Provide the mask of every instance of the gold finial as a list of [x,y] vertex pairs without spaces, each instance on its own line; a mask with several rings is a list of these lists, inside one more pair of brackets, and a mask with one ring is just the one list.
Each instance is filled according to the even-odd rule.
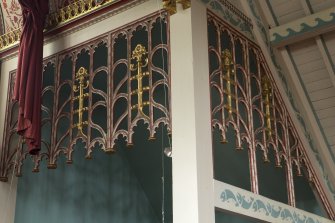
[[271,114],[270,107],[271,107],[272,95],[272,89],[269,78],[265,75],[263,75],[262,78],[262,94],[264,102],[265,110],[266,128],[267,134],[268,132],[268,137],[270,138],[272,134]]
[[78,71],[75,76],[75,82],[78,82],[78,85],[73,84],[73,90],[75,93],[79,92],[79,95],[73,98],[72,100],[73,102],[78,101],[80,107],[76,110],[74,110],[74,114],[78,114],[78,123],[74,124],[71,128],[78,128],[78,134],[80,134],[84,135],[83,131],[83,127],[89,123],[87,121],[83,121],[83,112],[88,111],[88,107],[84,107],[84,99],[89,97],[89,93],[84,93],[84,90],[88,88],[89,84],[89,80],[85,80],[88,78],[88,74],[87,70],[83,67],[80,67]]
[[225,91],[227,95],[227,102],[226,106],[230,117],[231,117],[233,111],[232,106],[232,98],[233,96],[231,86],[232,85],[234,84],[233,75],[234,77],[234,64],[231,53],[228,49],[226,49],[222,51],[222,67],[223,79],[227,80],[226,81],[226,91]]
[[137,89],[131,91],[130,93],[131,95],[135,95],[137,94],[138,99],[138,103],[137,104],[132,106],[131,109],[138,109],[138,112],[143,116],[148,119],[150,118],[145,114],[144,115],[143,108],[145,106],[147,106],[151,103],[147,101],[143,102],[143,92],[147,91],[151,91],[149,86],[143,86],[143,77],[148,76],[149,76],[149,72],[147,71],[144,72],[142,69],[148,66],[148,60],[147,55],[148,53],[143,45],[139,44],[138,44],[132,53],[132,55],[131,59],[135,60],[137,64],[131,64],[130,66],[130,70],[133,71],[137,71],[137,75],[131,77],[129,81],[137,80]]

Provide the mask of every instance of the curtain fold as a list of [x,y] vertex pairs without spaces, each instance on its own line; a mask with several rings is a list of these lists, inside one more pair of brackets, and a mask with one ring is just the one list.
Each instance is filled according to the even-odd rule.
[[17,132],[24,137],[30,154],[36,154],[40,151],[41,145],[41,101],[42,79],[43,42],[43,32],[46,15],[48,14],[49,9],[48,0],[18,0],[22,8],[23,18],[23,27],[20,42],[16,80],[14,88],[14,92],[13,99],[19,101],[19,108]]

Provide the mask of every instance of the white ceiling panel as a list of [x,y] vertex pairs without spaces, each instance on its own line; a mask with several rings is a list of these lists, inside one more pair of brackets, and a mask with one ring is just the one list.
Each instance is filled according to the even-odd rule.
[[324,10],[335,5],[335,0],[309,0],[310,3],[312,7],[314,13]]
[[309,74],[322,69],[325,69],[324,62],[322,58],[319,58],[317,59],[313,61],[312,61],[304,66],[300,68],[300,72],[307,78],[307,77]]
[[325,109],[318,111],[318,116],[321,120],[321,118],[332,117],[335,113],[335,107],[330,107],[332,108]]
[[276,18],[280,25],[296,19],[300,18],[304,16],[304,12],[302,7],[299,1],[293,0],[285,0],[283,1],[269,1],[269,2],[274,10],[274,12],[277,18]]
[[[335,97],[329,97],[331,98],[327,98],[323,99],[313,102],[313,104],[315,108],[316,112],[318,110],[327,109],[325,108],[335,107]],[[334,125],[335,122],[331,122],[333,123],[329,123],[332,125]],[[334,116],[335,118],[335,115]]]
[[317,91],[310,93],[310,98],[312,102],[313,102],[324,99],[324,98],[331,97],[335,97],[335,89],[332,87],[328,87],[330,88],[324,88],[319,91]]
[[324,79],[329,78],[329,75],[326,69],[324,67],[317,70],[312,70],[316,68],[312,68],[310,72],[305,73],[301,71],[300,72],[303,77],[305,85],[306,84],[313,83],[313,82]]
[[332,83],[329,77],[328,77],[324,79],[319,79],[311,83],[309,83],[305,85],[308,92],[309,93],[310,93],[321,90],[325,88],[327,88],[332,87]]

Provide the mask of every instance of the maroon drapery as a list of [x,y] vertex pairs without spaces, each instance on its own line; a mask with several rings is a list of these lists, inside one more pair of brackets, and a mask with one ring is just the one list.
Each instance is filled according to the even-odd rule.
[[36,154],[39,152],[41,145],[41,100],[42,78],[43,41],[43,32],[45,19],[49,9],[48,4],[48,0],[18,0],[22,8],[23,20],[23,28],[20,41],[17,72],[13,98],[19,101],[19,110],[17,132],[25,138],[28,148],[30,154]]

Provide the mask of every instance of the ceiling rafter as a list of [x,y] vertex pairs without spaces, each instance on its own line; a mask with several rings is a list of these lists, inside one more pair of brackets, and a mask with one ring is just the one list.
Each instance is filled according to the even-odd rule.
[[[330,58],[328,55],[327,51],[328,51],[323,40],[323,38],[321,34],[319,35],[318,35],[314,38],[321,54],[330,78],[334,87],[335,87],[335,74],[331,59]],[[311,7],[306,0],[300,0],[300,2],[303,8],[306,15],[310,15],[313,14],[313,11]]]

